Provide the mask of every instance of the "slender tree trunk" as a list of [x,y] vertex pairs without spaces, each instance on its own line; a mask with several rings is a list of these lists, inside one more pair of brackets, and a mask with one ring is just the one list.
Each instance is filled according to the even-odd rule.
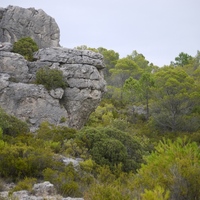
[[149,120],[149,107],[148,96],[146,99],[146,119]]

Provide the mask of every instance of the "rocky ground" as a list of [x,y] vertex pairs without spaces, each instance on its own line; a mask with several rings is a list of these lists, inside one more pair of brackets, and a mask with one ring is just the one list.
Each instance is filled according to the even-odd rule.
[[83,198],[77,198],[65,197],[65,198],[60,195],[57,194],[55,189],[54,185],[47,181],[46,182],[35,184],[34,185],[31,192],[26,190],[24,190],[13,192],[13,194],[9,194],[9,190],[15,186],[11,184],[7,185],[7,190],[2,192],[0,192],[0,199],[7,200],[83,200]]

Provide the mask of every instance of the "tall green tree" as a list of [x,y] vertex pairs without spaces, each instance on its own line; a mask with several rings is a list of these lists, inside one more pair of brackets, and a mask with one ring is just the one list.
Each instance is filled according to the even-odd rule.
[[138,87],[140,94],[140,98],[143,100],[145,100],[146,110],[146,118],[148,121],[149,117],[149,102],[151,95],[151,89],[154,85],[154,80],[152,74],[148,73],[143,73],[140,79],[139,80],[139,89]]
[[191,56],[186,53],[182,52],[176,57],[175,58],[175,62],[172,62],[172,64],[176,66],[180,66],[183,67],[185,65],[189,64],[192,60],[192,56]]
[[136,63],[132,60],[128,58],[121,58],[123,59],[119,59],[116,64],[114,69],[111,69],[110,72],[112,75],[113,80],[114,78],[114,85],[116,85],[118,87],[122,87],[126,79],[130,77],[131,76],[133,76],[138,73],[139,68]]
[[144,55],[140,53],[139,53],[135,50],[131,53],[133,54],[128,55],[127,58],[132,59],[139,67],[143,69],[147,69],[149,66],[149,61],[146,60]]
[[138,74],[140,74],[140,70],[136,63],[132,60],[128,58],[123,58],[118,60],[114,68],[110,70],[112,81],[112,85],[118,88],[120,88],[120,100],[122,103],[123,99],[123,86],[126,80],[127,79],[132,76],[135,77],[137,77]]
[[194,112],[195,106],[199,104],[199,94],[193,78],[187,75],[187,73],[181,68],[166,67],[159,70],[155,75],[155,80],[154,99],[154,103],[152,109],[152,115],[155,123],[158,128],[159,126],[162,130],[179,131],[193,131],[199,128],[200,119],[198,114]]
[[99,53],[103,55],[104,59],[105,69],[103,70],[106,81],[109,82],[109,78],[111,75],[109,71],[109,70],[114,68],[116,64],[119,59],[119,53],[118,53],[113,50],[107,50],[106,48],[100,47],[99,46],[98,51]]
[[146,111],[146,118],[148,121],[149,117],[149,102],[151,95],[151,90],[154,85],[154,81],[153,77],[151,73],[146,72],[142,74],[139,80],[134,79],[131,77],[126,80],[124,85],[124,89],[126,93],[128,93],[130,100],[131,98],[133,103],[133,100],[143,102],[141,101],[145,101]]

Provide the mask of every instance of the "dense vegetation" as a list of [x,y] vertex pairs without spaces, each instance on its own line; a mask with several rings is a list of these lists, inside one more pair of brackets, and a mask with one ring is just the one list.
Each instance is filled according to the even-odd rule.
[[[85,127],[80,130],[76,130],[65,127],[57,127],[46,122],[42,123],[36,134],[28,133],[26,124],[0,110],[0,176],[2,180],[0,184],[0,189],[3,189],[3,183],[13,181],[18,183],[13,190],[25,189],[29,190],[34,182],[45,180],[52,182],[56,187],[58,192],[64,196],[84,197],[85,200],[135,200],[189,200],[200,199],[199,189],[200,185],[200,97],[200,52],[194,57],[182,52],[175,59],[170,65],[159,68],[146,60],[144,56],[135,51],[130,55],[120,59],[117,52],[103,48],[94,49],[82,46],[77,49],[89,49],[103,54],[106,66],[104,73],[108,86],[108,91],[94,113],[92,113]],[[60,160],[64,157],[81,158],[80,166],[66,165]]]

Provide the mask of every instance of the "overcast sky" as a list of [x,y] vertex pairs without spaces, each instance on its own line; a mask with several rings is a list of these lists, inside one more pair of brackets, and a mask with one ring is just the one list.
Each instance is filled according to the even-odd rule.
[[7,7],[9,4],[26,8],[33,7],[37,9],[43,9],[46,13],[54,18],[58,24],[61,34],[60,42],[61,46],[71,48],[82,45],[86,45],[93,48],[103,47],[107,49],[111,49],[119,53],[120,57],[124,57],[132,53],[133,50],[143,54],[147,60],[159,66],[168,65],[177,56],[182,52],[187,53],[194,57],[200,48],[200,0],[55,0],[0,0],[0,7]]

